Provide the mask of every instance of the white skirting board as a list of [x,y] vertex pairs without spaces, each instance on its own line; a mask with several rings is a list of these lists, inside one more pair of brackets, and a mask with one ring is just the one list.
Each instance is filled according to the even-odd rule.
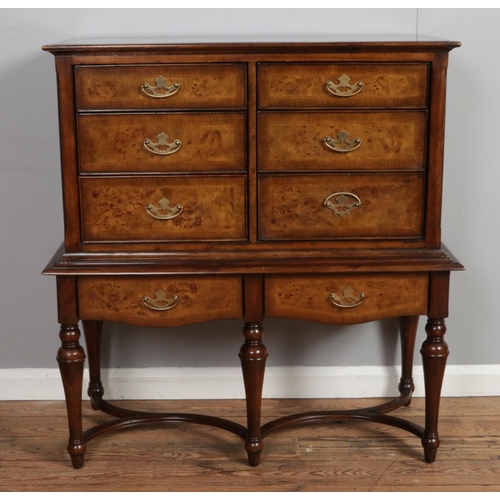
[[[209,368],[152,368],[130,369],[102,369],[102,375],[106,399],[125,399],[137,400],[156,399],[244,399],[244,389],[240,367]],[[263,394],[263,398],[354,398],[391,397],[398,394],[397,387],[399,380],[400,367],[360,366],[356,367],[268,367],[266,371]],[[65,397],[58,369],[0,369],[0,400],[61,400]],[[493,396],[500,395],[500,365],[450,365],[446,369],[442,392],[442,397]],[[422,367],[416,366],[414,372],[416,398],[424,395]],[[84,376],[84,399],[89,376],[86,369]]]

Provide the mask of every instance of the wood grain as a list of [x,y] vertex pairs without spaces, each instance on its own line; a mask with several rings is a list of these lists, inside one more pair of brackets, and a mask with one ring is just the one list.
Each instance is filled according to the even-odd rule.
[[[425,133],[426,115],[422,112],[338,112],[334,113],[284,112],[259,113],[259,169],[263,171],[278,171],[287,170],[304,171],[343,170],[348,171],[371,170],[383,171],[390,170],[423,170],[425,166]],[[360,147],[353,151],[339,153],[328,148],[324,142],[325,137],[330,137],[337,142],[338,134],[343,131],[347,132],[349,141],[359,138],[363,141]]]
[[[79,168],[82,173],[107,172],[165,172],[214,171],[243,171],[246,167],[246,117],[242,114],[199,113],[199,114],[179,113],[181,114],[115,115],[86,115],[78,117],[79,143]],[[172,154],[164,156],[152,153],[144,147],[144,140],[158,143],[158,135],[164,133],[169,137],[168,144],[178,140],[182,143],[179,150]]]
[[[217,319],[241,318],[243,314],[242,289],[242,276],[180,276],[176,277],[157,278],[113,277],[104,278],[82,277],[78,279],[78,295],[80,306],[79,311],[81,319],[105,320],[123,322],[136,325],[162,327],[175,326]],[[142,297],[147,296],[154,299],[157,290],[162,290],[169,297],[177,295],[179,299],[177,306],[165,311],[155,311],[142,304]]]
[[[175,177],[164,177],[92,178],[88,177],[80,179],[81,192],[83,241],[127,241],[246,240],[246,178],[242,176],[203,176]],[[158,208],[163,198],[169,199],[171,209],[180,204],[183,208],[182,213],[173,220],[158,220],[150,216],[146,210],[148,203]]]
[[[165,64],[167,65],[113,66],[75,66],[76,95],[77,109],[82,110],[139,109],[182,109],[191,108],[195,109],[212,108],[243,108],[246,104],[246,73],[244,64]],[[179,92],[169,97],[160,99],[150,98],[141,91],[141,86],[145,83],[155,87],[155,81],[160,75],[167,79],[167,86],[176,82],[180,84]]]
[[[269,317],[290,318],[336,324],[352,324],[376,320],[392,316],[420,315],[426,313],[428,300],[428,274],[394,273],[395,274],[327,275],[270,275],[265,278],[266,309],[264,314]],[[342,292],[348,287],[353,290],[355,296],[363,292],[366,297],[363,303],[353,308],[339,308],[330,301],[331,292],[342,297]]]
[[[425,107],[427,100],[427,84],[428,64],[298,64],[261,64],[259,68],[259,107],[281,107],[285,108],[302,107],[389,107],[393,108],[416,107]],[[331,94],[326,88],[325,82],[329,80],[336,84],[343,73],[350,77],[350,86],[361,80],[364,85],[362,91],[350,97],[338,97]]]
[[[290,175],[286,176],[272,175],[261,176],[259,183],[259,230],[261,239],[291,240],[359,238],[417,238],[423,236],[423,215],[424,177],[418,174],[406,175],[389,174],[385,175],[342,175]],[[324,205],[324,201],[333,193],[351,192],[361,200],[361,205],[352,209],[349,214],[340,216]],[[329,200],[335,205],[339,202],[334,197]],[[349,204],[356,200],[349,196]]]

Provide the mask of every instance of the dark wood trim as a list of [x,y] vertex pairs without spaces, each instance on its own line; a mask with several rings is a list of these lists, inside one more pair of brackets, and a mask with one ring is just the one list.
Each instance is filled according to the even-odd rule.
[[463,270],[464,268],[444,246],[439,250],[404,250],[342,251],[294,251],[286,250],[262,251],[218,252],[205,248],[205,251],[150,253],[120,253],[66,254],[62,244],[43,272],[46,275],[100,275],[104,269],[106,274],[159,274],[167,272],[172,274],[199,273],[244,273],[255,274],[280,272],[285,273],[305,272],[310,273],[337,272],[348,272],[421,271],[440,271]]
[[65,240],[68,251],[78,251],[80,242],[79,196],[76,127],[76,121],[74,96],[73,61],[70,56],[56,58],[56,65],[59,101],[65,103],[64,106],[59,106],[59,122],[61,157],[61,164],[67,166],[62,171],[62,179],[64,214]]
[[152,54],[168,52],[170,54],[246,54],[250,53],[273,54],[277,52],[288,54],[318,53],[336,51],[350,54],[355,53],[392,52],[396,50],[400,52],[425,52],[448,51],[460,46],[460,42],[409,36],[365,37],[368,41],[360,41],[360,37],[311,36],[303,37],[274,37],[274,41],[259,41],[270,37],[207,37],[203,39],[165,37],[160,39],[151,39],[144,41],[131,38],[123,40],[123,43],[115,43],[111,40],[95,39],[83,39],[42,46],[43,50],[51,52],[55,55],[81,53],[139,54],[143,53]]

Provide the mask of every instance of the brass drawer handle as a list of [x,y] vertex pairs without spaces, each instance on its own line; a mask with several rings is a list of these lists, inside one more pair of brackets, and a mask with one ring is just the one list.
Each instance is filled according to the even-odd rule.
[[143,144],[146,150],[156,155],[164,156],[173,154],[177,152],[181,148],[182,144],[180,140],[176,140],[172,143],[168,143],[169,137],[164,133],[162,133],[157,136],[157,142],[153,142],[149,139],[144,139]]
[[177,295],[173,295],[170,299],[166,297],[166,293],[162,290],[158,290],[155,294],[154,300],[147,296],[142,297],[142,301],[143,305],[153,310],[160,311],[164,311],[169,310],[173,308],[178,304],[180,299]]
[[[179,204],[174,208],[170,207],[170,201],[164,197],[158,201],[159,207],[155,207],[150,204],[146,205],[146,210],[149,215],[154,218],[160,220],[168,220],[173,219],[177,217],[181,214],[183,210],[183,206]],[[166,214],[163,212],[167,212]]]
[[366,296],[363,292],[354,297],[354,291],[349,287],[342,289],[341,296],[334,293],[331,293],[329,297],[331,301],[336,307],[343,308],[352,308],[362,305],[366,298]]
[[147,96],[152,98],[161,99],[167,98],[172,96],[178,92],[180,88],[180,84],[176,82],[169,86],[167,86],[165,77],[160,76],[155,79],[156,86],[145,83],[140,87],[142,92]]
[[351,142],[348,138],[349,134],[343,130],[337,134],[337,140],[332,139],[330,136],[325,137],[323,140],[326,146],[330,149],[337,152],[342,153],[346,153],[354,151],[358,149],[361,145],[363,141],[359,137],[354,139]]
[[[332,210],[335,215],[339,215],[341,218],[345,216],[350,214],[352,210],[353,210],[361,205],[361,201],[358,196],[352,193],[344,192],[338,192],[330,195],[324,200],[323,205]],[[330,201],[331,197],[335,199],[336,203],[334,204]],[[354,201],[350,200],[354,199]]]
[[[359,81],[353,84],[349,84],[350,77],[344,74],[336,80],[340,83],[336,84],[329,80],[325,84],[327,90],[333,95],[339,97],[350,97],[355,95],[362,91],[364,84],[363,82]],[[343,88],[348,90],[342,91]]]

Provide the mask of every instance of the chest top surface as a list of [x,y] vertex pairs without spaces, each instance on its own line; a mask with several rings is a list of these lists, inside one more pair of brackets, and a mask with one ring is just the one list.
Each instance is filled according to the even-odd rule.
[[365,50],[369,51],[396,48],[413,51],[418,50],[422,51],[449,50],[460,46],[460,42],[423,35],[261,35],[259,36],[168,36],[144,37],[111,37],[75,38],[44,46],[43,49],[56,53],[70,51],[74,52],[97,51],[109,50],[114,51],[126,51],[131,49],[148,51],[162,48],[166,49],[176,47],[197,51],[208,51],[216,49],[232,48],[236,51],[247,51],[268,49],[272,51],[290,49],[302,50],[305,45],[311,48],[325,48],[341,50]]

